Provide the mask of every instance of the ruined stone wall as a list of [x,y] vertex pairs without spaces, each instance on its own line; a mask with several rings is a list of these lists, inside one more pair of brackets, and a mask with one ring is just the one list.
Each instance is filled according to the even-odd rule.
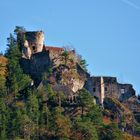
[[133,96],[137,95],[136,94],[136,93],[132,85],[130,84],[121,84],[119,83],[118,85],[121,97],[120,95],[119,100],[121,101],[125,101],[132,97]]
[[45,49],[47,49],[45,50],[49,52],[49,56],[50,58],[53,62],[55,66],[56,67],[63,63],[62,54],[64,51],[64,49],[62,48],[48,46],[47,45]]
[[[97,97],[97,98],[101,104],[103,96],[106,97],[113,97],[120,100],[121,101],[125,101],[129,99],[131,97],[135,95],[135,90],[134,90],[132,85],[130,84],[122,84],[118,83],[116,77],[103,77],[103,84],[101,81],[101,77],[90,77],[87,81],[85,85],[85,87],[93,96]],[[103,93],[101,88],[104,88]],[[103,94],[105,95],[100,95]]]
[[85,90],[86,88],[93,96],[97,98],[97,103],[100,103],[101,99],[101,95],[100,97],[101,91],[101,78],[99,77],[91,77],[89,78],[88,78],[86,82],[84,88],[85,86]]
[[49,57],[49,53],[47,52],[42,52],[34,54],[33,54],[30,59],[28,59],[22,58],[21,61],[21,65],[25,73],[30,75],[35,82],[35,85],[38,86],[42,80],[42,75],[43,73],[48,71],[48,70],[51,66],[52,65]]
[[116,98],[118,98],[120,95],[120,90],[118,86],[118,83],[116,77],[104,77],[104,84],[105,92],[105,96],[110,96]]

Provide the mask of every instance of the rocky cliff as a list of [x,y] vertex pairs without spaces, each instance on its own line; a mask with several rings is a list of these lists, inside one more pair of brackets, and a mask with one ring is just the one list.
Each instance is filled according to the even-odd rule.
[[78,91],[78,90],[83,88],[85,81],[87,78],[87,73],[82,69],[78,63],[77,56],[77,55],[74,50],[56,47],[48,46],[45,47],[44,42],[44,34],[41,30],[36,32],[27,32],[19,33],[17,39],[18,37],[18,42],[22,50],[22,51],[21,66],[26,74],[29,74],[33,80],[34,83],[36,87],[39,86],[43,79],[43,75],[47,73],[48,82],[54,84],[59,84],[67,86],[74,92]]
[[58,67],[52,68],[52,63],[47,52],[42,52],[44,53],[39,53],[32,56],[30,60],[25,59],[21,59],[21,65],[25,73],[29,74],[32,78],[34,82],[35,86],[39,86],[43,79],[43,75],[47,73],[48,83],[55,84],[61,84],[67,86],[74,92],[79,91],[77,90],[82,89],[85,83],[85,81],[87,77],[86,72],[83,71],[81,67],[77,64],[75,67],[71,68],[65,65],[59,65]]

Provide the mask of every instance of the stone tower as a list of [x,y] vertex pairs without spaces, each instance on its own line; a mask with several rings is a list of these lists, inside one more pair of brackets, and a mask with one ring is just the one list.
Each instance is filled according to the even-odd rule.
[[31,55],[39,52],[42,52],[44,43],[44,32],[42,31],[34,31],[32,32],[21,32],[19,33],[17,38],[19,43],[20,43],[20,45],[22,48],[22,57],[28,59],[30,59]]

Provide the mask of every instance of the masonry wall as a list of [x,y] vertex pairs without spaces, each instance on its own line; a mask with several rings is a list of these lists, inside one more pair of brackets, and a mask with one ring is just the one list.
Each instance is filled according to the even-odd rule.
[[30,59],[28,59],[22,58],[21,61],[21,65],[25,73],[30,75],[35,82],[36,80],[35,84],[37,86],[42,80],[42,75],[43,73],[48,71],[48,70],[51,66],[52,64],[49,57],[49,53],[47,52],[40,52],[42,53],[37,53],[32,55]]
[[102,78],[98,77],[94,78],[96,77],[89,77],[86,82],[84,88],[85,86],[85,90],[86,89],[95,97],[96,97],[97,104],[98,102],[99,104],[101,99],[100,98],[101,89],[100,86],[101,80],[100,79]]
[[[102,84],[101,79],[102,77],[90,77],[87,81],[85,85],[85,87],[91,94],[97,98],[97,102],[102,103],[103,98],[106,97],[113,97],[118,99],[123,102],[127,100],[131,97],[135,95],[135,91],[132,85],[130,84],[122,84],[118,83],[116,77],[103,77],[103,82]],[[104,87],[104,91],[103,89]]]
[[129,84],[120,84],[119,82],[118,87],[119,85],[119,89],[121,96],[119,98],[120,101],[125,101],[129,99],[131,97],[136,95],[136,93],[133,87],[133,85]]
[[40,31],[35,31],[33,32],[22,32],[18,33],[18,34],[17,38],[20,46],[21,46],[22,50],[22,57],[28,59],[30,59],[31,55],[35,53],[42,52],[44,43],[44,32]]

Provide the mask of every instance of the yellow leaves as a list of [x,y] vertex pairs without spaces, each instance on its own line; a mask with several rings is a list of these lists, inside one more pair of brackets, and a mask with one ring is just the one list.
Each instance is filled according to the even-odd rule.
[[57,117],[56,122],[58,128],[58,132],[57,132],[59,136],[69,137],[70,131],[71,133],[71,129],[70,120],[66,117],[62,116],[58,116],[60,117]]
[[6,80],[7,72],[7,65],[8,61],[7,58],[3,57],[5,56],[0,56],[0,90],[4,89],[5,87]]
[[3,57],[5,56],[0,56],[0,76],[4,76],[4,78],[7,74],[7,70],[6,66],[8,62],[7,58]]
[[0,64],[3,64],[5,67],[5,63],[6,65],[8,61],[6,57],[2,56],[0,56]]
[[17,101],[16,103],[16,107],[19,108],[24,108],[25,104],[23,101]]
[[133,136],[127,133],[125,133],[124,136],[124,140],[140,140],[140,137]]

